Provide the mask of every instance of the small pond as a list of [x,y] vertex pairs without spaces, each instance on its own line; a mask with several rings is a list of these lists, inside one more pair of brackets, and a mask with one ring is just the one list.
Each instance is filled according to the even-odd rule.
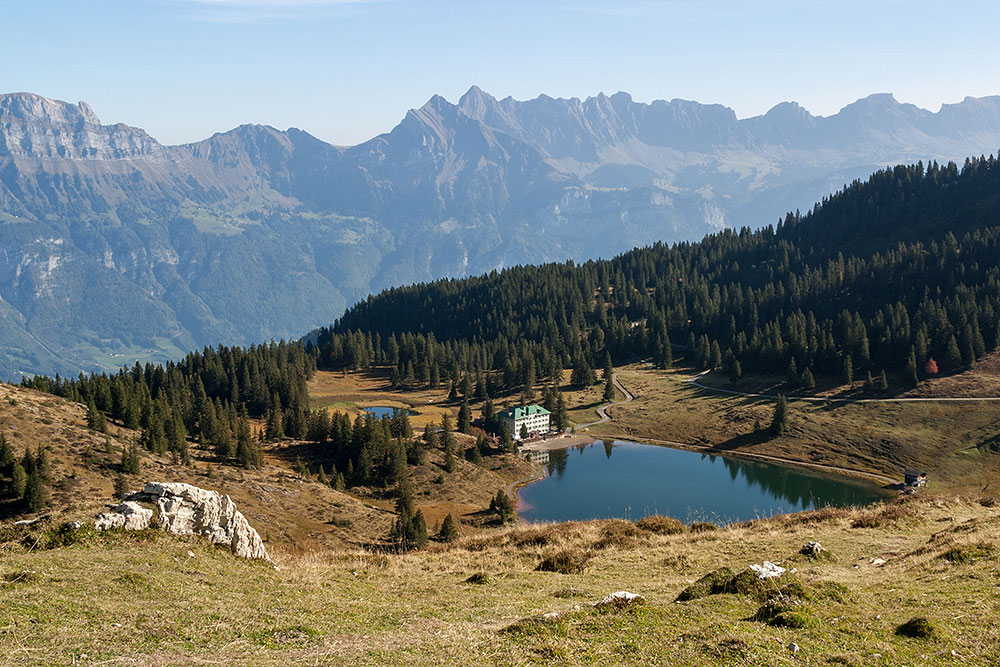
[[850,477],[828,476],[803,469],[616,440],[550,451],[546,478],[519,489],[520,516],[529,522],[583,520],[599,518],[625,518],[633,520],[652,514],[668,515],[686,521],[707,520],[722,524],[826,506],[864,505],[885,498],[887,494],[874,484]]
[[384,416],[392,417],[395,410],[404,411],[409,415],[413,415],[412,411],[401,408],[389,406],[367,406],[359,408],[364,412],[371,414],[380,419]]

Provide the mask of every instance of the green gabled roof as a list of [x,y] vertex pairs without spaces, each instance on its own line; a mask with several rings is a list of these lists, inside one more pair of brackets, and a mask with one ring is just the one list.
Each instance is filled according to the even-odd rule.
[[523,405],[510,408],[501,413],[502,416],[511,419],[518,420],[530,415],[547,415],[551,414],[548,410],[538,405]]

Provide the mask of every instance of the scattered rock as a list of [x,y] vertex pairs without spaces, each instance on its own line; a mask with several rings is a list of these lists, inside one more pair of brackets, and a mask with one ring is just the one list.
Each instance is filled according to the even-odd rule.
[[63,524],[63,528],[67,530],[73,531],[78,530],[83,526],[82,522],[76,521],[70,521]]
[[110,512],[101,513],[97,516],[94,526],[96,530],[102,531],[110,529],[141,530],[149,528],[153,514],[152,510],[144,508],[135,501],[126,501],[113,508]]
[[757,573],[758,577],[762,580],[779,577],[783,575],[786,571],[786,569],[769,561],[764,561],[760,564],[750,564],[750,569]]
[[817,556],[826,551],[819,542],[813,541],[808,541],[801,547],[800,552],[801,554],[809,556]]
[[788,650],[792,652],[794,654],[799,652],[800,648],[798,644],[794,642],[790,642],[787,646]]
[[158,509],[157,521],[160,528],[177,535],[197,535],[207,538],[211,543],[227,545],[236,556],[251,559],[270,560],[258,533],[237,509],[229,496],[183,483],[162,483],[152,482],[146,484],[143,491],[133,497],[155,502]]
[[195,556],[195,555],[192,551],[188,550],[186,553],[187,557],[190,558],[194,558]]
[[880,567],[884,566],[887,562],[885,559],[876,557],[876,558],[872,559],[871,564],[872,565],[876,567]]
[[644,603],[645,599],[643,596],[626,591],[617,591],[603,598],[593,605],[598,608],[612,606],[625,606]]

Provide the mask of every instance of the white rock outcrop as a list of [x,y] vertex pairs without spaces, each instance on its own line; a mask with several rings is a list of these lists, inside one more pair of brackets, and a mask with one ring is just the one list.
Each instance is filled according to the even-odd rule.
[[[132,500],[124,502],[110,511],[98,515],[94,525],[97,530],[120,528],[128,530],[141,530],[153,524],[162,529],[178,535],[194,535],[206,538],[212,543],[225,545],[237,556],[250,559],[270,560],[258,533],[238,510],[229,496],[183,483],[149,482],[142,491],[131,496]],[[158,511],[154,522],[153,510],[142,507],[136,500],[154,503]]]
[[757,576],[762,580],[779,577],[783,575],[788,570],[769,561],[764,561],[760,564],[750,564],[750,569],[757,573]]
[[608,595],[595,603],[594,604],[595,607],[600,607],[608,605],[623,604],[634,604],[644,602],[643,596],[626,591],[618,591]]
[[95,519],[95,528],[102,531],[108,529],[123,528],[127,530],[142,530],[149,527],[153,516],[152,510],[145,508],[133,501],[126,501],[115,507],[109,512],[102,513]]
[[227,545],[235,555],[244,558],[270,560],[258,533],[237,509],[229,496],[183,483],[149,482],[139,495],[157,504],[158,512],[157,521],[160,528],[179,535],[197,535],[207,538],[211,543]]

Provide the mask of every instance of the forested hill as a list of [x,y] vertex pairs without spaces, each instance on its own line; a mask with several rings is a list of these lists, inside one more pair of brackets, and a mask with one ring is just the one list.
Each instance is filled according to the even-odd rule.
[[701,367],[722,367],[732,373],[785,371],[849,375],[859,371],[901,373],[914,384],[931,358],[947,373],[968,366],[1000,342],[1000,161],[992,157],[967,160],[963,167],[916,164],[879,171],[866,182],[856,181],[803,215],[791,214],[774,226],[716,233],[697,243],[660,244],[630,251],[610,260],[514,268],[474,278],[439,281],[387,290],[358,304],[318,337],[320,366],[339,367],[381,363],[394,365],[398,383],[421,382],[503,369],[507,386],[535,380],[571,364],[582,371],[603,363],[608,352],[616,360],[652,356],[660,365],[671,364],[671,344],[684,346]]

